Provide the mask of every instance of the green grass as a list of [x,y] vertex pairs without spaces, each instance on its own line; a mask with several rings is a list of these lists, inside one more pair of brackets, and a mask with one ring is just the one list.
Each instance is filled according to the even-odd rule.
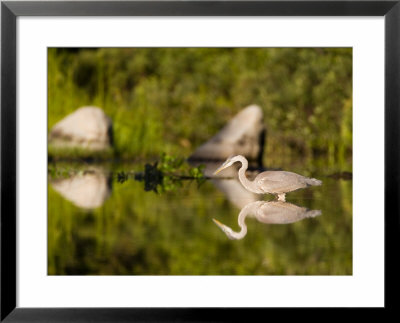
[[[303,156],[329,155],[332,160],[345,160],[352,153],[352,48],[116,48],[84,49],[75,50],[48,48],[48,131],[57,122],[81,106],[93,105],[101,107],[113,119],[115,144],[111,155],[122,158],[147,158],[157,156],[162,152],[178,156],[189,156],[194,149],[212,136],[241,109],[251,104],[259,104],[263,110],[268,133],[265,155],[275,154]],[[49,154],[54,157],[61,156],[62,152],[50,149]]]

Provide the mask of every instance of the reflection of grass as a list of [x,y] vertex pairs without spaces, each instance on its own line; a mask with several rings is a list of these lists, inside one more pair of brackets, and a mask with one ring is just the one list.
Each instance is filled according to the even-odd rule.
[[101,208],[90,211],[79,209],[64,199],[49,186],[48,211],[48,274],[135,274],[178,275],[231,274],[262,275],[266,274],[347,275],[352,273],[352,210],[351,181],[337,181],[323,177],[324,186],[294,192],[287,196],[290,202],[313,209],[322,209],[322,215],[314,219],[308,219],[289,225],[264,225],[251,218],[247,218],[248,233],[244,240],[231,241],[210,221],[214,217],[236,229],[239,210],[232,206],[208,181],[199,188],[191,182],[185,182],[179,190],[159,195],[144,191],[140,182],[128,181],[123,184],[114,184],[112,195]]
[[[204,165],[193,166],[188,164],[184,158],[174,157],[166,154],[162,154],[155,162],[145,164],[140,171],[133,171],[128,168],[124,170],[118,170],[111,172],[111,176],[119,183],[123,183],[129,180],[134,180],[144,182],[144,187],[145,191],[166,192],[175,190],[183,185],[183,181],[195,181],[200,186],[206,179],[203,173]],[[81,157],[77,158],[77,155],[70,155],[68,158],[74,162],[70,163],[66,162],[63,158],[61,162],[49,163],[48,168],[48,175],[51,179],[66,178],[71,176],[83,174],[92,171],[91,166],[96,168],[96,164],[92,162],[97,160],[95,155],[87,158]],[[103,164],[103,168],[96,170],[100,171],[108,164]],[[87,164],[84,160],[89,161]]]
[[[115,147],[112,153],[119,157],[134,158],[149,158],[164,152],[175,155],[188,156],[198,146],[215,134],[230,118],[247,105],[258,104],[263,108],[268,134],[266,156],[274,154],[304,156],[329,155],[331,160],[342,160],[352,152],[352,48],[147,48],[118,48],[58,50],[48,49],[48,130],[58,121],[79,107],[87,105],[100,106],[114,121],[114,137]],[[50,155],[58,155],[60,151],[50,150]]]

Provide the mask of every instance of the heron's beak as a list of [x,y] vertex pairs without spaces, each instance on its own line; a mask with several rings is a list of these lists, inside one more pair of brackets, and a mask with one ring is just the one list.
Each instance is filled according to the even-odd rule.
[[220,172],[227,167],[224,165],[220,166],[213,174],[214,175],[218,174]]
[[213,222],[220,226],[223,224],[219,221],[213,218],[212,220],[215,221]]
[[223,230],[225,226],[225,225],[220,222],[217,220],[213,218],[214,219],[212,219],[217,226],[218,226]]

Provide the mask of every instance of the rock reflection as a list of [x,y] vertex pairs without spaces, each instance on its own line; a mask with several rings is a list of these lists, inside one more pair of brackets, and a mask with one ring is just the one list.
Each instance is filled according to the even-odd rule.
[[110,195],[111,191],[111,178],[101,171],[91,170],[92,171],[87,171],[82,174],[76,174],[69,177],[70,178],[57,179],[50,181],[51,184],[54,190],[78,207],[86,209],[93,209],[102,206]]
[[241,230],[238,232],[233,231],[231,228],[214,219],[213,220],[230,239],[236,240],[243,239],[247,233],[247,227],[245,223],[246,216],[252,215],[260,222],[268,224],[287,224],[296,222],[306,218],[312,218],[321,215],[321,210],[311,210],[287,202],[279,201],[257,201],[248,204],[241,209],[238,218],[238,223]]
[[[205,176],[212,179],[210,180],[217,189],[221,191],[232,204],[241,209],[248,204],[260,200],[262,197],[259,195],[251,192],[245,189],[241,183],[239,182],[236,169],[233,167],[225,169],[216,175],[212,174],[217,170],[220,165],[220,162],[213,163],[209,162],[203,164],[205,167],[203,171]],[[197,165],[199,164],[193,163],[191,165]],[[251,172],[249,172],[251,177]]]
[[241,184],[238,180],[234,179],[228,180],[211,180],[214,185],[222,192],[231,203],[240,209],[253,202],[257,201],[261,198],[254,193],[247,191]]

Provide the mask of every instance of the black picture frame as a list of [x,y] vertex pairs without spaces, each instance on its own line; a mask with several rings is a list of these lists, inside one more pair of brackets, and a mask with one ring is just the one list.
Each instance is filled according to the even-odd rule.
[[[17,35],[16,20],[19,16],[383,16],[385,21],[385,191],[385,309],[376,309],[380,315],[382,310],[395,310],[397,301],[394,292],[399,285],[397,269],[395,262],[398,255],[399,237],[399,158],[400,62],[400,1],[269,1],[256,1],[81,1],[66,2],[48,1],[42,2],[2,1],[1,6],[1,318],[1,322],[119,322],[200,321],[236,321],[243,315],[255,318],[265,314],[266,309],[192,308],[28,308],[16,307],[17,292],[16,277],[16,209],[16,134],[16,39]],[[286,309],[270,309],[284,314]]]

